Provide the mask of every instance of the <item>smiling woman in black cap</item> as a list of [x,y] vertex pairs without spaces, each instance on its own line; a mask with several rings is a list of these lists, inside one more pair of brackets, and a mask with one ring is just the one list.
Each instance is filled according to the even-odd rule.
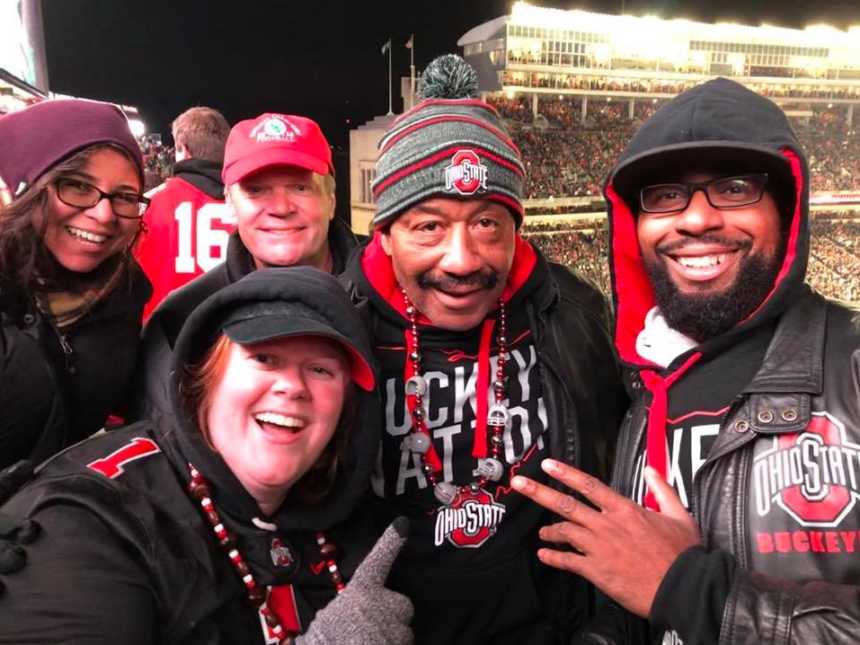
[[152,288],[129,253],[141,229],[141,219],[147,200],[142,196],[143,168],[141,153],[123,113],[115,105],[85,100],[50,100],[0,118],[0,385],[0,468],[25,457],[38,462],[103,427],[108,416],[122,407],[139,343],[141,312]]
[[173,427],[142,422],[71,447],[45,464],[30,483],[1,508],[3,513],[21,520],[14,532],[25,545],[5,551],[3,558],[20,560],[16,566],[0,566],[0,614],[20,618],[0,623],[0,643],[118,642],[127,643],[410,643],[411,602],[384,587],[388,569],[404,540],[405,528],[397,521],[370,550],[376,536],[368,522],[352,512],[366,490],[379,439],[379,413],[371,348],[359,316],[334,278],[313,268],[262,269],[209,297],[186,321],[177,344],[172,381]]

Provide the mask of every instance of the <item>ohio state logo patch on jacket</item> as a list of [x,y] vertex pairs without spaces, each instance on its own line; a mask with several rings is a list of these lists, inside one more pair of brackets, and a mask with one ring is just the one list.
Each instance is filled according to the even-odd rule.
[[826,578],[835,582],[847,575],[848,580],[853,574],[846,571],[844,560],[855,561],[860,550],[860,507],[856,504],[860,493],[860,446],[848,440],[843,422],[827,412],[813,412],[811,420],[805,431],[758,440],[751,472],[751,492],[748,510],[751,528],[750,537],[755,570],[774,573],[784,566],[787,558],[792,562],[793,580],[802,578],[803,559],[823,558],[843,561],[835,578]]

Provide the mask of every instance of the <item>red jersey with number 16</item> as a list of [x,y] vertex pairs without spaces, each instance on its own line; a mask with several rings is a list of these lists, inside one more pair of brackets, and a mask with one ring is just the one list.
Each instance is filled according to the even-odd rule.
[[179,177],[172,177],[150,194],[152,201],[145,215],[147,230],[135,251],[135,256],[153,285],[153,295],[144,308],[144,322],[148,319],[154,309],[169,293],[223,262],[226,256],[228,237],[235,228],[235,220],[223,200],[217,200],[199,188]]

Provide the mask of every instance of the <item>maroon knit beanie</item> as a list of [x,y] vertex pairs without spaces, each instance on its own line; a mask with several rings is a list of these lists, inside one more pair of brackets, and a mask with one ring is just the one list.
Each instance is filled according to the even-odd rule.
[[45,100],[25,109],[0,117],[0,176],[14,197],[19,196],[50,168],[79,151],[94,144],[107,143],[116,145],[128,152],[136,165],[140,177],[143,182],[143,163],[141,151],[129,128],[127,119],[121,110],[113,104],[81,99]]

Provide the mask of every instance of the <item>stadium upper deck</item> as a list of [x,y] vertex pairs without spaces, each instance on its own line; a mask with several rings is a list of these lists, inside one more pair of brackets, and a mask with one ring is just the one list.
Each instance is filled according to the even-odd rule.
[[666,98],[714,76],[728,76],[781,103],[860,103],[860,26],[843,31],[827,26],[813,26],[802,30],[765,26],[756,27],[732,24],[710,24],[681,20],[666,20],[651,16],[618,16],[571,10],[543,9],[518,1],[510,14],[473,28],[457,41],[465,56],[479,72],[481,91],[537,94]]

